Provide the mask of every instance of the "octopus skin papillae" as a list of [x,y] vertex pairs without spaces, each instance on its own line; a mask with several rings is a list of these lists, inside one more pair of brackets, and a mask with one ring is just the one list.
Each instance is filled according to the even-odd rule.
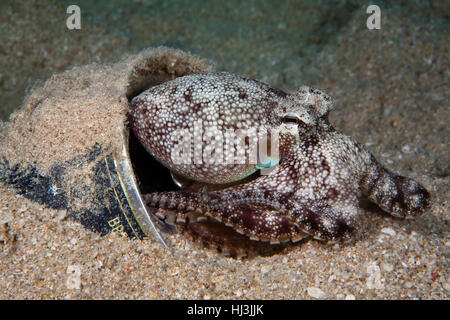
[[[384,211],[396,217],[413,218],[425,212],[430,207],[430,196],[426,189],[412,179],[394,174],[381,166],[370,152],[353,139],[335,130],[328,122],[328,115],[334,104],[332,98],[322,90],[304,86],[289,94],[260,82],[223,72],[186,75],[150,88],[134,98],[131,103],[130,125],[135,135],[148,152],[171,171],[179,179],[180,191],[158,192],[145,195],[147,205],[165,222],[188,225],[205,220],[217,221],[252,240],[275,244],[298,241],[307,237],[329,241],[346,240],[358,229],[361,215],[360,199],[365,198],[376,204]],[[227,161],[250,150],[251,145],[265,139],[274,128],[278,134],[278,157],[274,163]],[[207,146],[216,140],[223,144],[228,132],[256,128],[258,133],[239,145],[223,146],[223,156],[209,162],[206,155],[215,155]],[[177,132],[183,132],[190,138],[183,141],[191,161],[175,161],[174,152],[180,150],[180,139],[173,138]],[[232,240],[214,239],[214,229],[205,232],[202,227],[195,229],[198,235],[223,247],[231,246]],[[264,167],[270,171],[265,174],[259,174]]]

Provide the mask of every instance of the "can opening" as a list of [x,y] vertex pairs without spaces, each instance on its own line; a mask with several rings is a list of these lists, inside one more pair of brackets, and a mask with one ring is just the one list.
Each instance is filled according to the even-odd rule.
[[134,172],[137,179],[139,188],[141,193],[145,194],[153,192],[174,191],[179,189],[173,181],[169,169],[164,166],[155,159],[152,155],[148,153],[136,137],[131,129],[129,131],[129,153]]

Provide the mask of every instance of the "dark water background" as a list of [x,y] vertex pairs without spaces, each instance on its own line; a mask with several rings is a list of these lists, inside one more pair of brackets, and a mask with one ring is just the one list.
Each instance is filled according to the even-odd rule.
[[[53,0],[33,1],[29,0],[13,1],[1,0],[0,8],[0,119],[7,119],[8,115],[20,105],[26,92],[53,74],[78,65],[94,62],[110,62],[118,60],[123,54],[132,53],[151,46],[164,45],[189,51],[212,61],[220,69],[254,78],[288,90],[304,83],[320,86],[323,75],[315,59],[324,47],[337,40],[341,30],[356,19],[362,32],[366,29],[365,12],[369,4],[377,4],[381,9],[382,19],[387,18],[392,9],[400,11],[415,23],[435,24],[437,28],[449,29],[449,1],[319,1],[279,0],[259,1],[253,0],[241,1],[237,0],[219,1],[187,0],[172,1],[162,0],[103,0],[97,1]],[[67,6],[77,4],[81,10],[81,30],[68,30],[66,26]],[[353,50],[365,49],[354,45]]]

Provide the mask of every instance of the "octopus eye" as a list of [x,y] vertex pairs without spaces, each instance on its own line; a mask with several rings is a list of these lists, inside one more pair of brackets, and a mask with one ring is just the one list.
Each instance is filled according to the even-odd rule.
[[290,124],[298,124],[302,123],[302,122],[296,114],[289,113],[284,115],[283,115],[281,119],[283,123]]

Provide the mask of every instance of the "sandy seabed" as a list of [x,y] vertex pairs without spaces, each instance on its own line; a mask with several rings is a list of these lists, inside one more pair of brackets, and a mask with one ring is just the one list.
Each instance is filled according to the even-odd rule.
[[[112,234],[103,237],[66,218],[66,212],[45,208],[17,194],[9,187],[0,184],[0,299],[448,299],[450,290],[449,259],[449,188],[448,165],[450,161],[448,142],[449,132],[449,51],[448,18],[440,17],[422,23],[419,18],[411,18],[398,8],[387,10],[381,31],[365,30],[366,13],[362,10],[355,13],[334,38],[327,42],[318,53],[305,58],[300,65],[287,66],[280,75],[268,74],[262,65],[249,64],[248,68],[262,80],[283,87],[282,77],[287,82],[298,74],[315,86],[327,90],[338,102],[330,120],[336,128],[354,137],[368,148],[380,162],[393,171],[416,179],[432,193],[433,205],[429,212],[413,221],[403,221],[387,216],[375,207],[367,207],[363,227],[350,244],[326,244],[313,240],[290,246],[273,256],[238,259],[222,256],[214,250],[203,248],[181,234],[166,236],[173,252],[166,251],[158,242],[133,240]],[[224,64],[222,70],[237,72]]]

